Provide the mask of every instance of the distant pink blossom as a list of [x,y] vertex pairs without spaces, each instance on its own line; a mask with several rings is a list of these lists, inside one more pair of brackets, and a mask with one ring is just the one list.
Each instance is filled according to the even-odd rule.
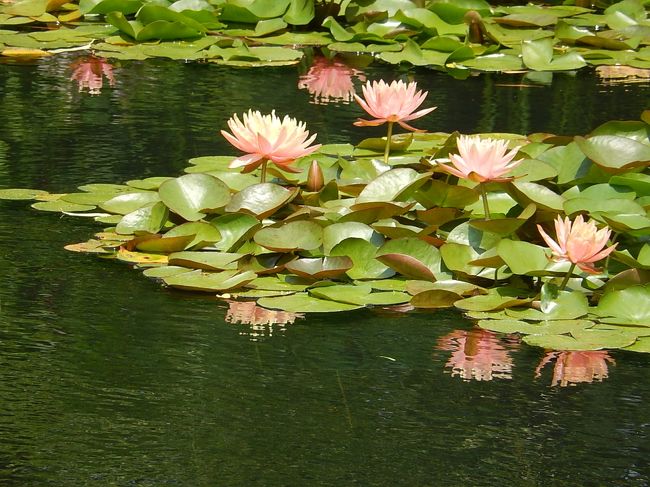
[[249,172],[255,169],[267,161],[273,162],[284,170],[295,172],[297,171],[289,166],[297,159],[310,154],[320,148],[320,144],[309,146],[316,139],[316,134],[310,135],[303,122],[299,122],[287,115],[282,119],[275,115],[275,111],[268,115],[263,115],[258,111],[250,110],[244,114],[241,121],[235,113],[227,122],[232,134],[224,130],[220,133],[234,146],[247,154],[232,161],[229,168],[245,167],[244,172]]
[[495,378],[512,379],[513,362],[508,349],[503,343],[513,347],[519,342],[504,342],[493,332],[477,328],[470,330],[457,330],[439,339],[436,349],[453,352],[445,366],[451,369],[452,376],[459,376],[465,380],[489,381]]
[[457,143],[459,154],[450,154],[450,158],[453,166],[440,164],[440,168],[463,179],[468,179],[480,183],[488,181],[506,181],[510,179],[502,177],[521,162],[512,160],[518,152],[519,146],[507,152],[508,146],[507,141],[473,136],[459,135]]
[[554,220],[557,241],[553,240],[543,229],[540,225],[537,225],[538,230],[545,241],[552,251],[556,261],[563,262],[570,262],[577,265],[582,270],[589,273],[598,273],[593,263],[606,257],[616,248],[616,244],[604,249],[611,234],[611,230],[607,227],[598,230],[593,220],[585,222],[583,216],[579,214],[572,224],[568,216],[563,219],[559,216]]
[[361,71],[348,66],[344,63],[336,59],[328,59],[323,56],[318,56],[314,60],[312,65],[307,73],[301,77],[297,86],[301,89],[307,89],[312,96],[315,104],[323,104],[339,102],[347,103],[353,100],[355,90],[352,77],[356,77],[363,82],[365,78]]
[[362,88],[364,98],[354,95],[356,100],[364,110],[375,119],[370,120],[358,119],[353,125],[360,126],[376,126],[386,123],[397,123],[404,128],[411,131],[420,131],[405,122],[419,118],[433,111],[436,107],[428,108],[416,111],[423,102],[429,92],[423,91],[417,91],[417,82],[406,83],[402,81],[393,81],[390,85],[381,80],[379,81],[368,81]]
[[615,364],[614,359],[610,357],[607,351],[555,351],[547,353],[538,366],[535,371],[535,376],[540,377],[542,368],[553,360],[556,361],[553,372],[553,376],[551,385],[564,387],[581,383],[590,383],[596,381],[601,381],[608,377],[608,363]]
[[70,79],[77,81],[80,93],[87,89],[90,95],[94,95],[99,94],[103,86],[103,77],[105,76],[112,88],[115,84],[113,70],[113,66],[104,59],[93,56],[89,56],[75,61],[71,66],[73,69],[73,73]]

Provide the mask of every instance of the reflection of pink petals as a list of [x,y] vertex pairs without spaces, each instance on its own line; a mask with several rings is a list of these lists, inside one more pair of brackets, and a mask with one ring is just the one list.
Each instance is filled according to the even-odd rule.
[[104,59],[93,56],[89,56],[75,61],[71,66],[73,69],[73,73],[70,79],[77,81],[80,93],[87,89],[90,95],[94,95],[99,94],[103,85],[103,77],[106,77],[111,87],[115,86],[115,81],[113,71],[113,66]]
[[313,97],[313,103],[318,104],[336,103],[337,102],[349,103],[353,98],[355,91],[353,81],[353,76],[361,80],[365,80],[365,76],[358,70],[350,67],[338,60],[334,59],[330,60],[322,56],[318,56],[314,60],[307,74],[301,76],[298,84],[298,88],[307,90]]
[[607,351],[558,351],[554,352],[548,352],[535,370],[535,376],[540,377],[542,368],[553,360],[556,360],[551,385],[564,387],[581,383],[590,383],[596,381],[602,381],[608,377],[608,363],[615,364],[614,359],[610,357]]
[[255,325],[292,324],[296,319],[303,318],[305,314],[274,310],[270,310],[259,306],[253,301],[236,301],[228,300],[229,306],[225,319],[227,322],[235,324],[237,323]]
[[512,340],[501,340],[496,333],[481,329],[473,329],[471,330],[457,330],[439,339],[436,349],[449,351],[453,352],[445,366],[451,369],[452,376],[459,376],[465,380],[489,381],[495,378],[511,379],[513,363],[508,348],[514,348],[518,345],[518,341]]

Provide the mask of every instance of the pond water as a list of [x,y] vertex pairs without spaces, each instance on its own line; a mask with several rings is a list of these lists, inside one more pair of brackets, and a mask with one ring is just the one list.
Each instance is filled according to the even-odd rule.
[[[102,227],[89,221],[32,211],[26,201],[0,203],[0,485],[108,486],[264,486],[358,485],[363,486],[650,485],[650,356],[631,353],[552,354],[519,343],[517,339],[474,330],[458,312],[410,313],[382,310],[288,318],[287,325],[250,324],[254,310],[230,308],[223,300],[165,289],[123,264],[65,251],[63,245],[87,239]],[[191,156],[233,153],[219,133],[230,115],[250,108],[289,113],[306,122],[321,143],[355,141],[384,131],[350,125],[362,112],[356,105],[316,100],[299,77],[307,68],[231,69],[210,65],[155,61],[112,63],[98,95],[78,91],[76,69],[86,60],[60,56],[30,65],[0,65],[0,187],[28,187],[66,193],[87,182],[118,182],[155,175],[178,176]],[[590,73],[556,75],[548,86],[529,86],[521,75],[485,76],[459,81],[433,71],[399,72],[374,68],[349,72],[355,79],[411,78],[430,93],[425,104],[439,109],[413,125],[430,131],[497,132],[583,134],[610,119],[637,119],[650,100],[650,83],[608,84]]]

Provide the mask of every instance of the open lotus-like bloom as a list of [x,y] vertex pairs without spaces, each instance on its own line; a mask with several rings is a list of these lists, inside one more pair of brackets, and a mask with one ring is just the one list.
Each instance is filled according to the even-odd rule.
[[286,116],[282,119],[276,116],[274,111],[269,115],[263,115],[258,111],[250,110],[244,114],[241,121],[235,113],[227,122],[232,134],[223,130],[220,133],[234,146],[247,154],[232,161],[229,168],[245,167],[244,172],[250,172],[264,163],[271,161],[285,170],[292,172],[297,172],[289,166],[294,160],[310,154],[320,148],[320,144],[309,146],[316,139],[316,134],[310,135],[303,122],[298,122],[293,118]]
[[365,77],[359,70],[355,69],[336,59],[329,60],[323,56],[319,56],[314,59],[313,64],[305,75],[301,76],[297,87],[302,89],[306,88],[313,97],[313,103],[318,104],[323,104],[335,102],[340,102],[347,103],[352,101],[355,91],[353,80],[354,75],[364,82]]
[[519,148],[519,146],[507,152],[507,141],[488,138],[482,139],[478,136],[470,136],[460,135],[457,142],[459,155],[451,153],[450,157],[453,167],[448,165],[440,164],[440,168],[463,179],[468,179],[480,183],[488,181],[506,181],[510,179],[502,177],[521,162],[513,160]]
[[548,352],[537,367],[535,373],[535,377],[540,377],[542,368],[554,359],[556,360],[554,368],[552,381],[551,385],[564,387],[581,383],[590,383],[596,381],[601,381],[608,377],[608,362],[614,364],[614,360],[610,357],[607,351],[563,351],[561,352]]
[[604,249],[610,237],[611,231],[608,227],[598,230],[593,220],[585,222],[581,214],[572,223],[567,216],[563,220],[559,215],[555,221],[555,226],[557,242],[546,233],[541,226],[537,225],[539,232],[554,254],[554,261],[567,261],[578,266],[582,270],[589,273],[597,273],[593,263],[606,257],[615,249],[616,244]]
[[459,376],[465,380],[489,381],[495,378],[512,379],[513,360],[510,356],[508,348],[513,348],[517,346],[518,342],[501,341],[496,333],[481,329],[472,330],[456,330],[440,339],[436,348],[440,350],[452,351],[452,354],[445,366],[451,369],[452,376]]
[[106,77],[111,87],[115,85],[115,80],[113,72],[113,66],[104,59],[92,56],[79,59],[72,64],[73,72],[71,79],[77,81],[80,93],[87,89],[90,95],[95,95],[100,94],[103,84],[103,77]]
[[407,84],[402,81],[393,81],[390,85],[382,80],[373,82],[369,81],[362,87],[364,98],[354,95],[356,100],[366,112],[375,118],[371,120],[358,119],[353,125],[360,126],[377,126],[387,122],[392,123],[396,122],[405,129],[412,131],[419,131],[405,122],[422,117],[437,108],[433,107],[415,111],[421,105],[428,93],[417,90],[417,82],[412,82]]

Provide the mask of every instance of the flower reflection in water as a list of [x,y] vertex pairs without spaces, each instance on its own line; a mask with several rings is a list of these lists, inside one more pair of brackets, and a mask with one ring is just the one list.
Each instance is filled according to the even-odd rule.
[[73,73],[70,79],[76,81],[79,88],[79,92],[83,92],[87,89],[90,95],[95,95],[100,94],[103,84],[103,78],[105,76],[112,88],[115,84],[115,80],[113,72],[113,66],[105,59],[94,56],[86,56],[78,59],[70,65],[73,70]]
[[224,320],[229,323],[236,324],[250,325],[250,330],[240,333],[242,335],[248,335],[251,340],[257,340],[263,337],[269,337],[278,332],[282,332],[286,329],[284,325],[291,324],[297,319],[304,318],[304,314],[274,310],[270,310],[259,306],[253,301],[239,301],[227,300],[229,307]]
[[335,58],[330,60],[323,56],[318,56],[314,58],[313,63],[308,72],[300,77],[298,85],[298,89],[307,89],[313,97],[313,104],[322,104],[342,102],[347,103],[351,102],[355,93],[353,78],[355,77],[361,81],[365,81],[365,77],[362,72],[347,65],[343,62]]
[[553,351],[546,354],[536,369],[535,374],[536,378],[540,377],[542,368],[553,360],[556,360],[551,385],[564,387],[581,383],[590,383],[596,381],[601,381],[608,377],[608,363],[615,364],[614,359],[610,357],[607,351]]
[[477,328],[470,330],[457,330],[439,339],[436,349],[440,350],[451,351],[452,354],[445,366],[451,369],[451,376],[460,376],[464,380],[488,381],[495,378],[508,379],[512,378],[513,361],[509,350],[517,347],[519,343],[518,339],[512,338],[500,338],[496,333]]

